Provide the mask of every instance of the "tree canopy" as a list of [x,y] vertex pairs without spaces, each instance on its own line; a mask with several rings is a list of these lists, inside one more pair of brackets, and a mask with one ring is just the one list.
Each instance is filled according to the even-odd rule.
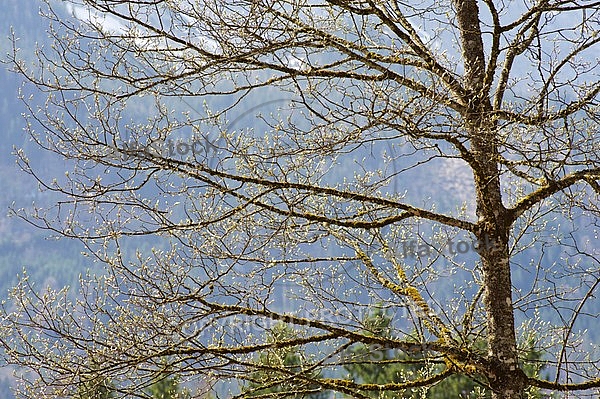
[[[433,386],[453,376],[477,376],[477,384],[495,399],[522,398],[533,387],[544,392],[577,392],[578,397],[593,397],[600,390],[598,346],[586,329],[598,314],[599,256],[597,242],[600,191],[599,80],[600,3],[594,1],[542,0],[530,1],[468,0],[407,2],[363,0],[83,0],[47,1],[44,10],[55,43],[38,51],[34,65],[21,58],[17,40],[8,61],[46,100],[39,109],[29,97],[28,133],[38,145],[66,159],[67,171],[61,176],[35,166],[23,151],[18,152],[20,166],[39,181],[41,189],[61,193],[63,199],[50,207],[14,208],[13,213],[62,237],[82,240],[91,259],[106,270],[86,277],[75,294],[65,290],[40,292],[25,278],[12,292],[12,300],[4,305],[0,338],[8,362],[24,368],[24,397],[59,398],[76,393],[92,357],[120,396],[132,395],[159,377],[165,365],[189,387],[213,386],[217,396],[246,397],[254,394],[238,388],[267,367],[290,385],[363,399]],[[344,352],[354,345],[377,346],[441,364],[396,380],[356,381],[344,375]],[[375,302],[396,315],[386,335],[369,333],[364,317]],[[285,362],[264,364],[265,352],[306,353],[306,365],[296,369]],[[526,374],[523,363],[531,351],[542,352],[548,378]],[[280,323],[293,329],[293,336],[270,341],[268,331]],[[536,348],[522,347],[532,330],[536,332]],[[287,396],[279,391],[266,393],[263,397]]]

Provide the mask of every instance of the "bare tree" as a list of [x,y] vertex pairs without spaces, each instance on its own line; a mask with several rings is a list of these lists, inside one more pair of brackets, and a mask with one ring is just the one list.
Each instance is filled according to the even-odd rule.
[[[598,347],[583,328],[598,316],[599,256],[597,242],[600,165],[598,52],[600,39],[600,2],[583,0],[408,2],[361,0],[204,0],[83,0],[46,4],[54,45],[39,52],[34,67],[21,60],[17,48],[11,58],[14,68],[48,96],[43,108],[31,106],[30,133],[39,145],[73,162],[66,176],[49,176],[20,153],[20,164],[48,190],[64,193],[64,200],[50,208],[14,211],[26,220],[64,236],[81,239],[107,273],[85,278],[75,298],[64,291],[39,293],[26,279],[14,290],[11,305],[5,307],[2,338],[8,362],[25,368],[23,397],[64,397],[99,375],[110,380],[118,394],[135,396],[162,374],[164,364],[185,381],[231,383],[230,395],[253,396],[256,390],[234,388],[261,372],[273,372],[271,397],[300,396],[322,391],[358,398],[429,387],[454,374],[468,375],[496,398],[522,398],[534,389],[591,397],[599,393]],[[423,373],[383,385],[350,380],[342,372],[348,348],[358,344],[402,352],[423,365]],[[272,98],[282,91],[290,100],[263,113],[263,131],[224,128],[252,101]],[[211,128],[219,134],[210,151],[179,153],[164,150],[170,138],[200,139]],[[525,344],[532,335],[546,360],[547,379],[525,373]],[[395,321],[385,336],[368,332],[364,317],[375,304],[393,313]],[[259,361],[261,353],[292,347],[306,354],[301,367]],[[266,330],[280,323],[290,326],[293,338],[271,341]],[[186,111],[185,103],[198,108],[205,101],[205,112]],[[513,282],[511,272],[530,278]]]

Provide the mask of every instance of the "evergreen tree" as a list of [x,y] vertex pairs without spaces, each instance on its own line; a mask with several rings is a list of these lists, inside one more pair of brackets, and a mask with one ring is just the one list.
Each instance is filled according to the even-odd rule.
[[79,385],[75,399],[111,399],[116,398],[114,385],[107,378],[99,377],[94,378]]
[[[344,369],[350,374],[350,378],[356,382],[367,384],[383,384],[391,382],[400,383],[425,377],[429,374],[439,374],[445,366],[441,358],[437,363],[430,358],[416,359],[414,355],[409,356],[405,353],[389,350],[380,346],[369,346],[361,344],[352,347],[347,353],[344,360]],[[409,398],[417,397],[420,393],[429,399],[486,399],[491,398],[491,391],[483,386],[484,377],[476,375],[455,374],[446,378],[435,385],[427,388],[408,389],[400,395],[392,392],[388,392],[381,394],[377,392],[362,392],[362,394],[375,398],[390,399],[398,397]],[[379,307],[375,307],[364,320],[365,334],[383,337],[390,337],[393,318]],[[530,334],[527,338],[523,349],[525,353],[522,368],[529,377],[537,377],[543,368],[542,357],[542,352],[535,349],[535,334]],[[528,398],[542,398],[538,388],[529,388],[528,393]],[[477,339],[472,345],[483,353],[486,346],[485,342]],[[415,346],[420,346],[416,341]]]
[[177,377],[172,377],[166,376],[162,379],[161,379],[150,386],[147,391],[147,395],[153,399],[189,399],[190,395],[188,391],[181,387]]
[[162,370],[158,375],[157,379],[145,392],[146,396],[155,399],[189,399],[191,396],[188,390],[180,386],[180,379],[179,375],[173,373],[166,358],[162,360]]
[[[268,394],[272,394],[276,397],[300,399],[300,398],[313,399],[324,399],[327,395],[318,391],[315,384],[311,384],[310,380],[320,377],[319,373],[310,370],[310,364],[306,353],[301,352],[297,346],[291,346],[277,347],[280,343],[297,339],[297,333],[288,326],[282,323],[275,325],[269,332],[268,342],[273,346],[258,356],[257,363],[259,370],[252,373],[248,379],[248,384],[244,390],[247,397],[251,397]],[[299,384],[295,381],[290,379],[289,374],[304,374],[306,378],[306,384]],[[287,370],[285,374],[275,370],[283,370]]]

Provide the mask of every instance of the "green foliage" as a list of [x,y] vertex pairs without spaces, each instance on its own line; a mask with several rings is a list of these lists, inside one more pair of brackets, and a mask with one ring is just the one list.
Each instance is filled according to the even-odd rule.
[[177,377],[170,377],[165,375],[164,377],[150,386],[147,391],[146,394],[153,399],[189,399],[191,396],[188,391],[180,387],[179,381]]
[[[181,387],[179,381],[179,377],[171,375],[166,370],[160,374],[160,378],[143,391],[142,398],[161,399],[191,399],[189,391]],[[115,386],[109,378],[98,375],[81,382],[73,399],[110,399],[117,398]]]
[[[387,349],[379,346],[369,346],[361,344],[350,348],[345,356],[344,369],[349,373],[349,378],[358,383],[382,384],[394,382],[399,383],[410,381],[441,372],[445,366],[441,361],[437,363],[431,360],[426,360],[421,357]],[[491,391],[485,388],[485,379],[481,376],[470,376],[459,374],[455,374],[428,388],[420,388],[407,390],[401,394],[394,392],[381,393],[377,392],[362,392],[362,394],[375,398],[412,398],[419,397],[431,399],[486,399],[491,398]],[[543,353],[535,348],[536,340],[535,333],[528,335],[522,349],[525,355],[522,366],[525,373],[530,377],[538,376],[543,367],[542,359]],[[369,335],[389,337],[392,318],[380,308],[375,308],[364,320],[364,332]],[[526,393],[528,399],[537,399],[542,397],[538,389],[530,387]],[[481,340],[477,340],[471,344],[476,351],[485,351],[486,343]]]
[[116,398],[114,385],[108,379],[101,377],[97,377],[85,382],[78,387],[78,391],[74,398],[75,399],[109,399]]
[[[273,346],[260,354],[256,362],[258,370],[250,374],[248,385],[244,389],[246,396],[251,397],[268,394],[275,394],[274,397],[282,397],[298,399],[302,398],[313,399],[324,399],[327,395],[323,392],[318,392],[316,384],[308,382],[303,383],[290,379],[290,374],[303,374],[309,380],[321,377],[319,373],[311,370],[306,370],[309,363],[307,355],[296,346],[279,348]],[[274,344],[295,339],[297,338],[297,333],[285,324],[281,323],[274,326],[269,332],[268,343]]]
[[158,374],[156,381],[149,387],[145,391],[145,396],[154,399],[188,399],[192,396],[189,391],[180,385],[180,379],[179,375],[173,373],[168,361],[166,358],[162,360],[162,369]]
[[[360,383],[380,384],[391,383],[400,383],[420,377],[423,366],[422,359],[410,358],[403,354],[392,351],[377,345],[368,345],[360,344],[350,348],[344,356],[344,369],[349,373],[349,377],[354,381]],[[364,320],[364,333],[374,336],[389,337],[392,318],[379,307],[375,307]],[[418,397],[418,389],[411,389],[402,393],[394,392],[360,392],[366,396],[385,399]]]

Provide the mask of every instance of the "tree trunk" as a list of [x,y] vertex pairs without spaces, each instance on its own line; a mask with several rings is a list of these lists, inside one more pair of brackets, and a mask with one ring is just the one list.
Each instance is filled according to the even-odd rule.
[[477,238],[481,244],[480,253],[484,276],[484,304],[487,315],[488,354],[491,367],[487,377],[493,392],[493,398],[502,399],[520,398],[527,383],[518,365],[514,318],[512,303],[512,289],[508,245],[509,226],[505,219],[506,209],[502,202],[498,165],[497,131],[494,122],[489,116],[492,109],[485,84],[485,57],[479,19],[479,10],[476,0],[455,0],[454,5],[456,9],[457,21],[461,34],[462,53],[465,71],[464,85],[467,91],[466,96],[468,100],[467,112],[463,115],[465,128],[470,139],[471,148],[476,164],[474,168],[478,222]]

